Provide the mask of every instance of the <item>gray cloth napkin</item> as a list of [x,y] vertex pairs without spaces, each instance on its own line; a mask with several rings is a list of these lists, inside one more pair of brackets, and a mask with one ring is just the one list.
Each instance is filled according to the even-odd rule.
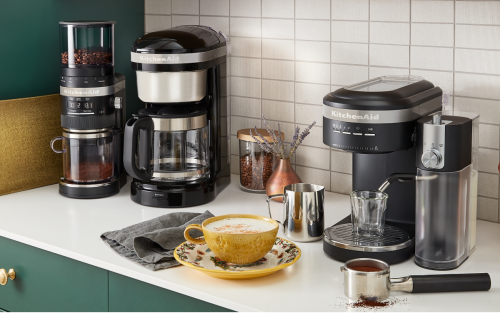
[[[176,247],[185,241],[184,235],[184,231],[187,226],[191,224],[202,224],[203,221],[214,216],[208,210],[203,213],[197,213],[181,212],[171,213],[146,221],[115,231],[108,232],[101,234],[101,239],[105,242],[119,254],[151,270],[155,271],[181,265],[174,259],[173,252]],[[202,232],[197,230],[193,230],[189,233],[194,237],[203,236]]]

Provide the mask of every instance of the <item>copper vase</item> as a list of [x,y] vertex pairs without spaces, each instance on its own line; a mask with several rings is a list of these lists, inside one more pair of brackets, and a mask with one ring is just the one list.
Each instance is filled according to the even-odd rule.
[[[293,168],[291,164],[290,159],[280,159],[278,166],[269,178],[266,184],[266,193],[268,196],[278,194],[283,194],[285,186],[296,183],[302,183],[302,181]],[[282,197],[277,198],[271,199],[279,203],[283,201]]]

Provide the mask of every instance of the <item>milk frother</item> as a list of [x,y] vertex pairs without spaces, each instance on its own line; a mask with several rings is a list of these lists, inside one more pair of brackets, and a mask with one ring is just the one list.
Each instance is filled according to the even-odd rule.
[[[456,274],[440,275],[414,275],[397,278],[390,278],[390,267],[388,263],[380,260],[368,258],[360,258],[347,261],[340,269],[344,274],[344,294],[351,299],[357,301],[361,300],[366,301],[382,301],[388,298],[391,291],[402,291],[414,293],[458,292],[461,291],[488,291],[491,287],[491,280],[489,274],[485,273]],[[380,271],[369,272],[359,271],[352,269],[356,267],[370,267],[380,269]]]

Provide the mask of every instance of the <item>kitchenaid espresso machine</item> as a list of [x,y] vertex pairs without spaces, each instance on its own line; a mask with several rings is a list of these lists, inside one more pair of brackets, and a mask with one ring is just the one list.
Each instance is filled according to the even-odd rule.
[[[125,118],[125,76],[114,71],[114,21],[64,21],[59,23],[60,35],[60,58],[61,62],[60,83],[60,99],[62,135],[51,140],[51,147],[57,153],[63,153],[63,175],[59,183],[59,193],[67,197],[86,199],[107,197],[118,193],[120,189],[126,182],[126,174],[122,164],[123,146],[123,129]],[[53,145],[58,140],[62,140],[62,149],[58,150]]]
[[139,98],[145,103],[145,107],[127,121],[125,128],[124,161],[125,170],[134,178],[131,187],[131,199],[135,202],[144,205],[164,208],[197,206],[211,201],[230,183],[229,133],[227,81],[228,40],[223,34],[205,26],[179,26],[165,30],[150,33],[136,40],[132,47],[131,55],[132,65],[137,75],[137,85]]
[[[389,175],[396,173],[404,173],[417,174],[416,163],[415,132],[418,119],[440,111],[442,106],[442,90],[420,76],[384,76],[339,89],[325,96],[323,100],[323,143],[334,148],[352,152],[353,162],[353,190],[377,190]],[[364,257],[380,259],[391,264],[401,262],[413,256],[415,244],[415,180],[405,183],[391,184],[386,191],[389,196],[385,213],[386,228],[382,237],[355,238],[352,233],[352,227],[349,216],[335,225],[326,229],[324,235],[324,251],[333,258],[343,261]]]

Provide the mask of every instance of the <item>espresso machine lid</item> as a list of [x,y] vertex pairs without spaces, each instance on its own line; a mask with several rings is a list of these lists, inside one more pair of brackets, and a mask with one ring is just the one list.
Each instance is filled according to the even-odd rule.
[[170,54],[189,53],[204,52],[214,50],[218,48],[226,46],[226,41],[223,35],[210,27],[198,25],[183,25],[164,30],[149,33],[137,39],[132,46],[132,52],[152,54]]
[[323,99],[323,103],[328,106],[336,108],[356,110],[398,110],[412,108],[442,95],[442,90],[423,78],[418,76],[383,76],[342,88],[328,94]]

